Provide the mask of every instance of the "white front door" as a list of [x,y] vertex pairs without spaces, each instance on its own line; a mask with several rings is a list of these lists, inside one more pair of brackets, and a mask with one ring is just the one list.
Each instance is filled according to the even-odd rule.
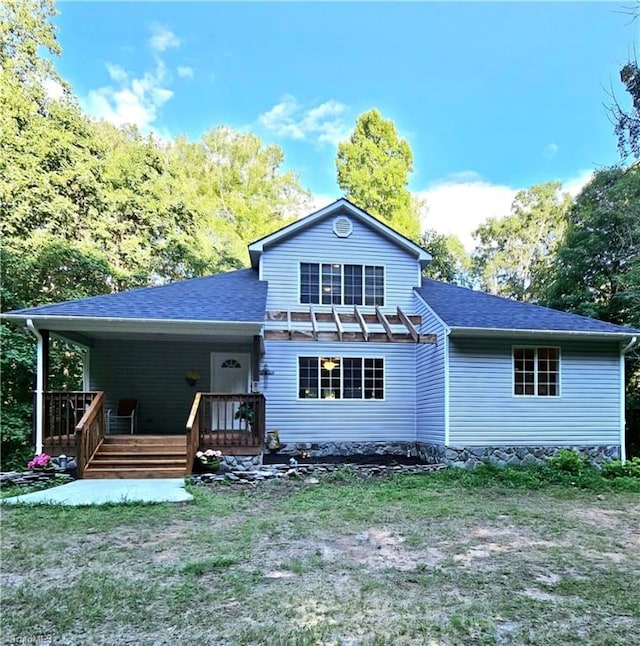
[[[249,393],[250,363],[250,355],[238,353],[211,353],[211,392],[219,394],[236,393]],[[214,402],[212,406],[212,430],[240,430],[241,420],[234,418],[240,404],[232,402]]]

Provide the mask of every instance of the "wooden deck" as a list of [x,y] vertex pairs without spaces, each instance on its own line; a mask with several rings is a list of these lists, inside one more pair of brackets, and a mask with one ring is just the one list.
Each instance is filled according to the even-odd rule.
[[210,449],[221,451],[224,455],[249,456],[259,455],[263,450],[265,400],[262,394],[196,393],[185,433],[172,435],[126,434],[105,434],[104,392],[83,392],[75,393],[50,391],[46,393],[46,410],[43,440],[43,451],[55,457],[63,454],[77,459],[79,478],[128,478],[181,477],[192,472],[196,451]]

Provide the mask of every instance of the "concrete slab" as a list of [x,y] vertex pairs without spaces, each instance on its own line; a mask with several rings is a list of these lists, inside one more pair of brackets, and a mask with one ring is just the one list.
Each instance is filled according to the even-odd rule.
[[185,484],[183,478],[164,478],[160,479],[83,479],[49,489],[8,498],[2,500],[2,504],[44,504],[78,506],[130,502],[154,503],[167,502],[187,502],[193,498],[185,489]]

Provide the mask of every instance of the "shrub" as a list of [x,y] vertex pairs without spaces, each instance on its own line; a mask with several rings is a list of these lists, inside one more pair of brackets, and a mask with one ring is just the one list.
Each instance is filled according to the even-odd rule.
[[548,460],[547,464],[551,469],[574,475],[582,475],[585,471],[593,468],[585,457],[579,454],[576,450],[562,449],[555,455]]
[[635,457],[623,464],[620,460],[611,461],[604,464],[601,471],[602,475],[607,478],[628,477],[640,479],[640,457]]

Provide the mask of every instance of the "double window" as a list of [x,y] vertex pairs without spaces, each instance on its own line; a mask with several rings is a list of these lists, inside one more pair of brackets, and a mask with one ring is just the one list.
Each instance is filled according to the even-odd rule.
[[327,263],[300,263],[300,302],[304,304],[384,306],[384,268],[379,266]]
[[298,387],[300,399],[384,399],[384,360],[380,358],[336,357],[316,357],[307,356],[299,358],[299,382]]
[[560,352],[558,347],[521,347],[513,349],[514,396],[559,396],[560,380]]

